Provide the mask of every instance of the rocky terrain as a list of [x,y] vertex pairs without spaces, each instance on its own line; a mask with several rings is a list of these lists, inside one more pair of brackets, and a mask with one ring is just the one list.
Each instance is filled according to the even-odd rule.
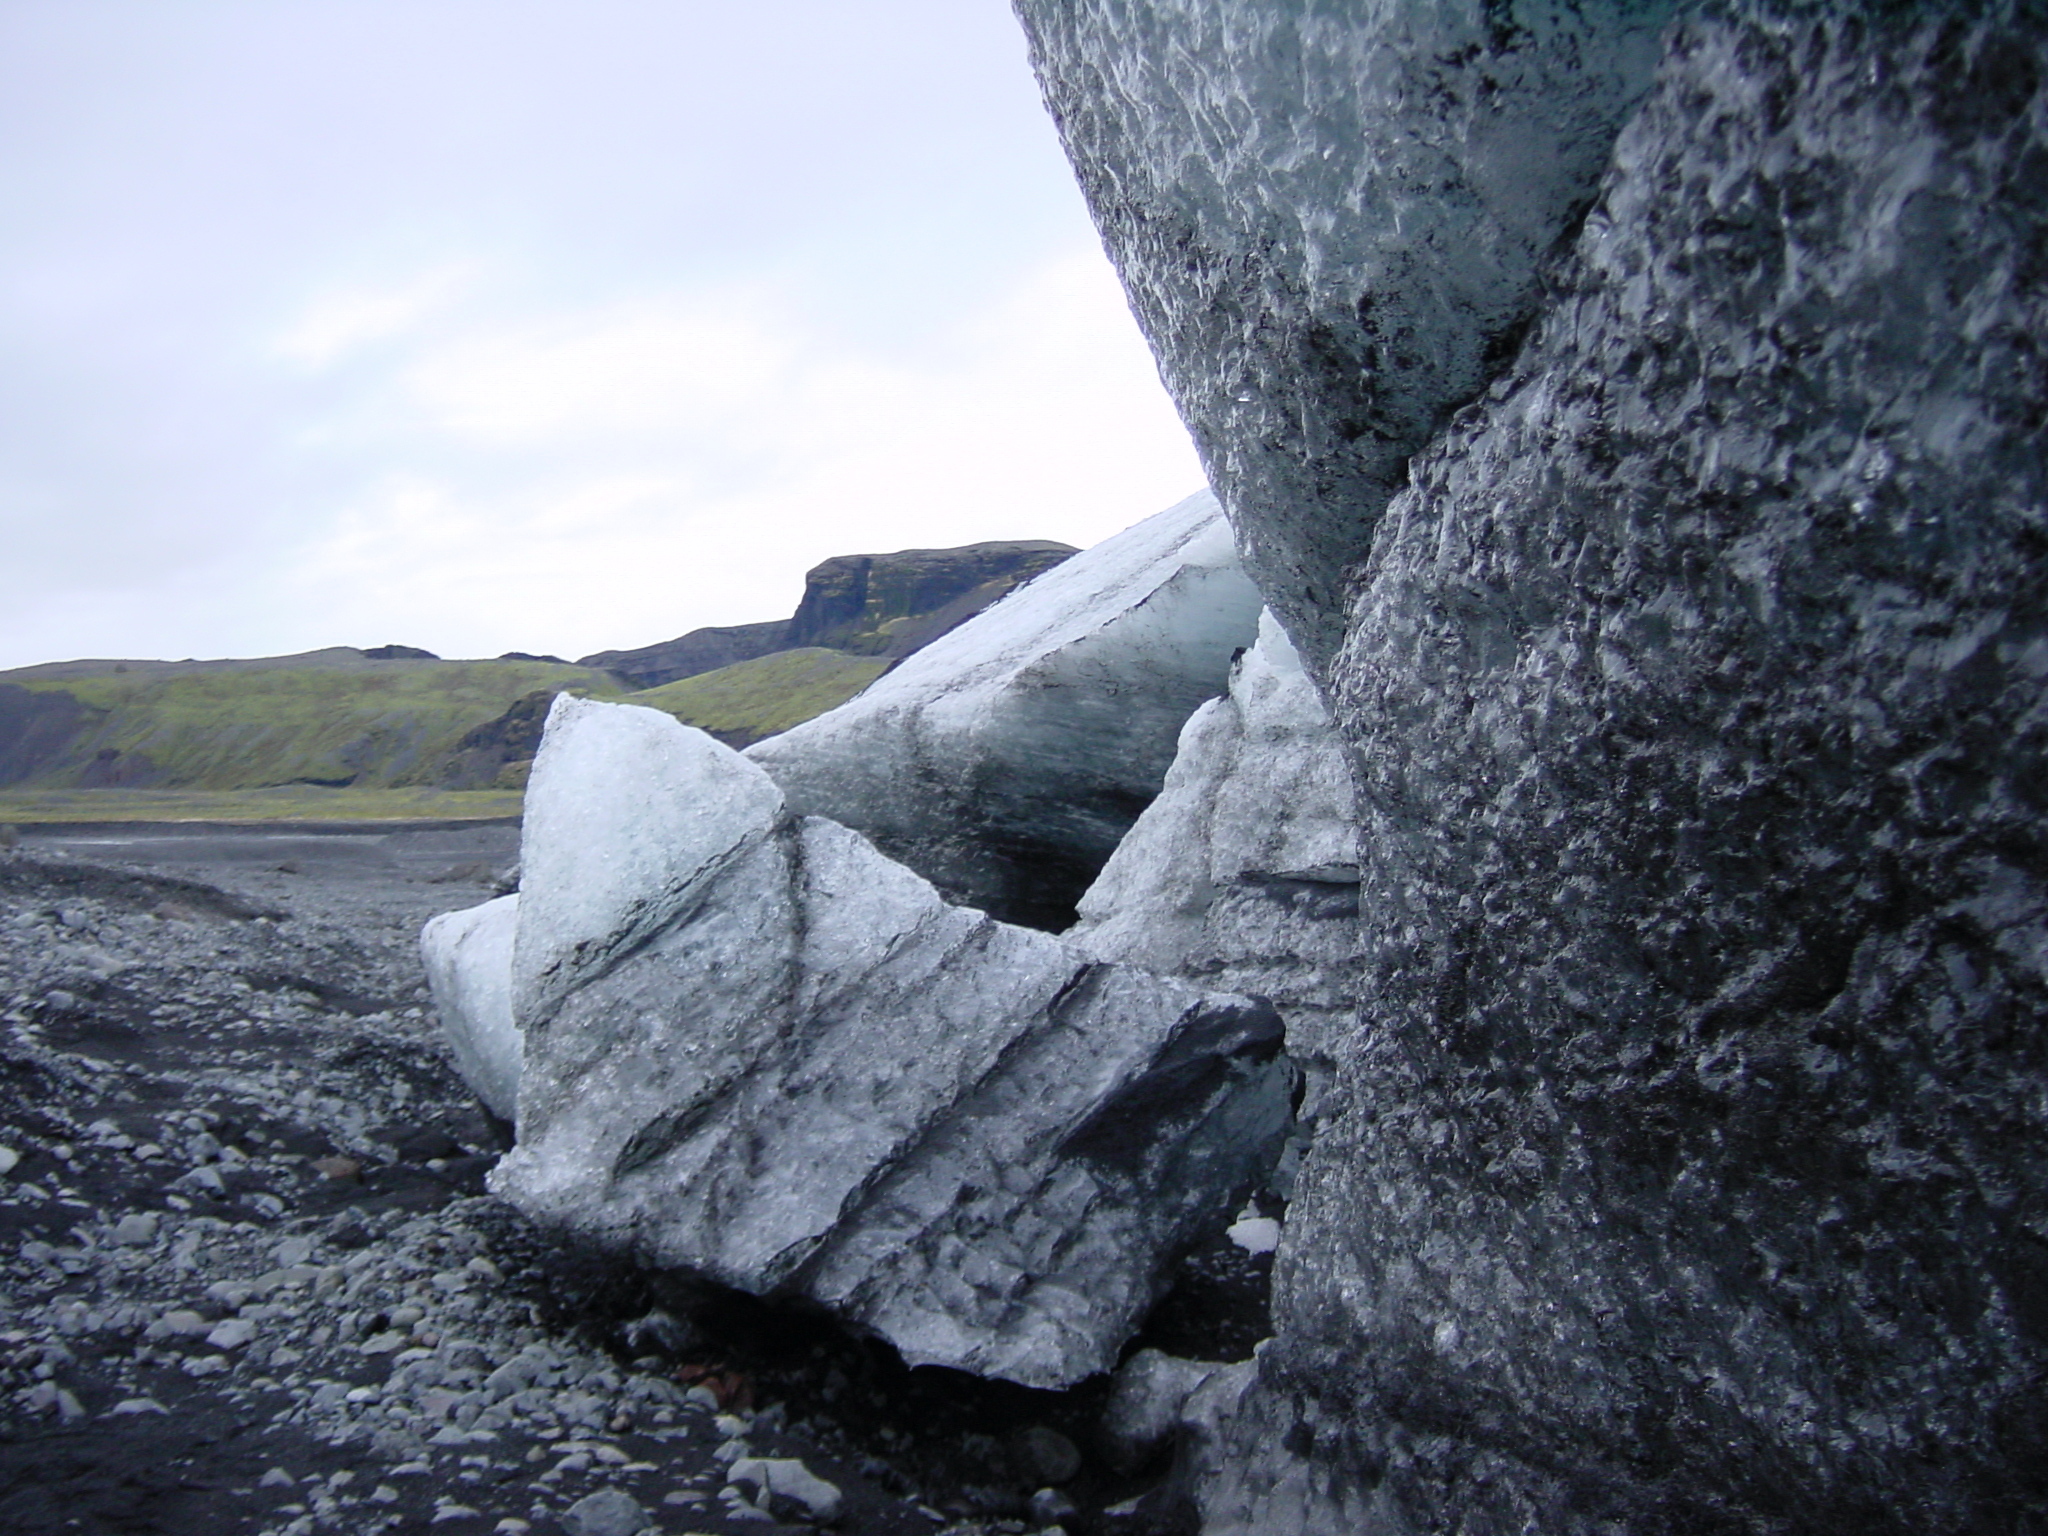
[[[0,853],[0,1467],[0,1528],[12,1533],[447,1532],[743,1532],[824,1528],[854,1536],[1042,1530],[1155,1533],[1180,1528],[1148,1451],[1163,1425],[1104,1439],[1105,1381],[1075,1393],[1029,1392],[924,1369],[820,1320],[555,1243],[483,1188],[509,1137],[450,1070],[416,952],[421,922],[491,892],[517,854],[517,827],[498,825],[264,833],[202,828],[52,829]],[[1185,1353],[1242,1354],[1260,1333],[1262,1259],[1213,1241],[1151,1323],[1145,1341]]]
[[[31,851],[5,862],[7,1159],[10,1516],[74,1520],[92,1497],[249,1512],[250,1531],[404,1525],[679,1531],[781,1525],[1332,1536],[2037,1534],[2048,1499],[2047,667],[2048,19],[2014,0],[1883,7],[1799,0],[1333,7],[1306,0],[1018,0],[1046,99],[1217,489],[1150,518],[970,617],[848,702],[745,752],[632,703],[557,698],[538,737],[518,892],[489,879],[509,844],[333,842],[322,879],[299,851],[186,883]],[[849,567],[819,624],[890,620]],[[406,940],[424,918],[429,1009]]]

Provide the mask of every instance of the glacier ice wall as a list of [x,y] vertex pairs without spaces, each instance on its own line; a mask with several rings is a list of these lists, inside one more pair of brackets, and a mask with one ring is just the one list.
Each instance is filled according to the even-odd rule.
[[1633,0],[1331,4],[1308,0],[1016,0],[1047,101],[1129,296],[1264,594],[1318,675],[1342,641],[1345,572],[1365,556],[1385,503],[1405,480],[1407,460],[1498,372],[1541,307],[1543,271],[1591,202],[1621,123],[1649,85],[1668,2]]

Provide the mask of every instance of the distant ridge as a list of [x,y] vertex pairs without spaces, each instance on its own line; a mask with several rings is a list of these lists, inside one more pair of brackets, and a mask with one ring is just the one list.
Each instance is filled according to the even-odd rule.
[[579,665],[603,667],[637,689],[654,688],[778,652],[814,648],[893,662],[931,642],[1021,585],[1079,551],[1056,541],[995,541],[947,549],[910,549],[892,553],[836,556],[809,570],[804,595],[791,619],[744,625],[702,628],[668,641],[635,650],[608,651],[581,658]]
[[522,787],[550,704],[563,691],[657,707],[738,747],[777,733],[845,701],[899,660],[1076,551],[1051,541],[1010,541],[958,548],[833,557],[812,568],[798,609],[788,620],[699,630],[654,647],[601,653],[578,663],[516,650],[490,660],[446,660],[416,646],[331,647],[282,657],[166,660],[78,659],[0,671],[0,790],[51,794],[120,791],[130,794],[280,792],[515,791]]

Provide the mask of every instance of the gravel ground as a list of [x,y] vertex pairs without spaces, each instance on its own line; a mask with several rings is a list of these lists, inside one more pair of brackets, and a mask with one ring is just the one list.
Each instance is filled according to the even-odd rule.
[[[414,943],[426,917],[488,897],[516,856],[515,826],[474,825],[288,833],[191,828],[41,830],[0,854],[0,1231],[0,1529],[12,1533],[534,1533],[588,1536],[829,1528],[853,1536],[1046,1530],[1138,1536],[1186,1528],[1158,1464],[1111,1469],[1093,1446],[1107,1383],[1050,1395],[902,1365],[887,1348],[796,1313],[555,1243],[483,1190],[505,1135],[456,1078],[439,1043]],[[1197,1256],[1146,1343],[1211,1358],[1240,1358],[1260,1330],[1263,1272],[1222,1249]]]

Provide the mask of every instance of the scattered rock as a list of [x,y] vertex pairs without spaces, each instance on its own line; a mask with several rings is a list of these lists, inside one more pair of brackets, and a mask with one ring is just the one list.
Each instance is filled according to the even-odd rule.
[[216,1325],[205,1335],[205,1341],[210,1347],[225,1351],[238,1349],[247,1345],[254,1336],[256,1331],[254,1323],[244,1318],[231,1318]]
[[1028,1480],[1049,1485],[1065,1484],[1081,1471],[1082,1459],[1079,1449],[1066,1436],[1047,1426],[1037,1425],[1028,1427],[1012,1438],[1011,1452]]
[[1326,1035],[1327,1087],[1294,1190],[1257,1380],[1194,1453],[1204,1531],[1511,1530],[2020,1530],[2042,1502],[2042,1056],[2039,1047],[2048,882],[2040,845],[2044,628],[2043,289],[2020,280],[2044,246],[2044,13],[2026,4],[1872,8],[1784,3],[1305,7],[1294,0],[1020,0],[1042,81],[1138,312],[1270,602],[1320,681],[1359,776],[1361,948],[1372,964],[1354,1027]]
[[1281,1223],[1274,1218],[1251,1214],[1242,1216],[1226,1230],[1226,1236],[1248,1254],[1265,1254],[1277,1250],[1281,1234]]

